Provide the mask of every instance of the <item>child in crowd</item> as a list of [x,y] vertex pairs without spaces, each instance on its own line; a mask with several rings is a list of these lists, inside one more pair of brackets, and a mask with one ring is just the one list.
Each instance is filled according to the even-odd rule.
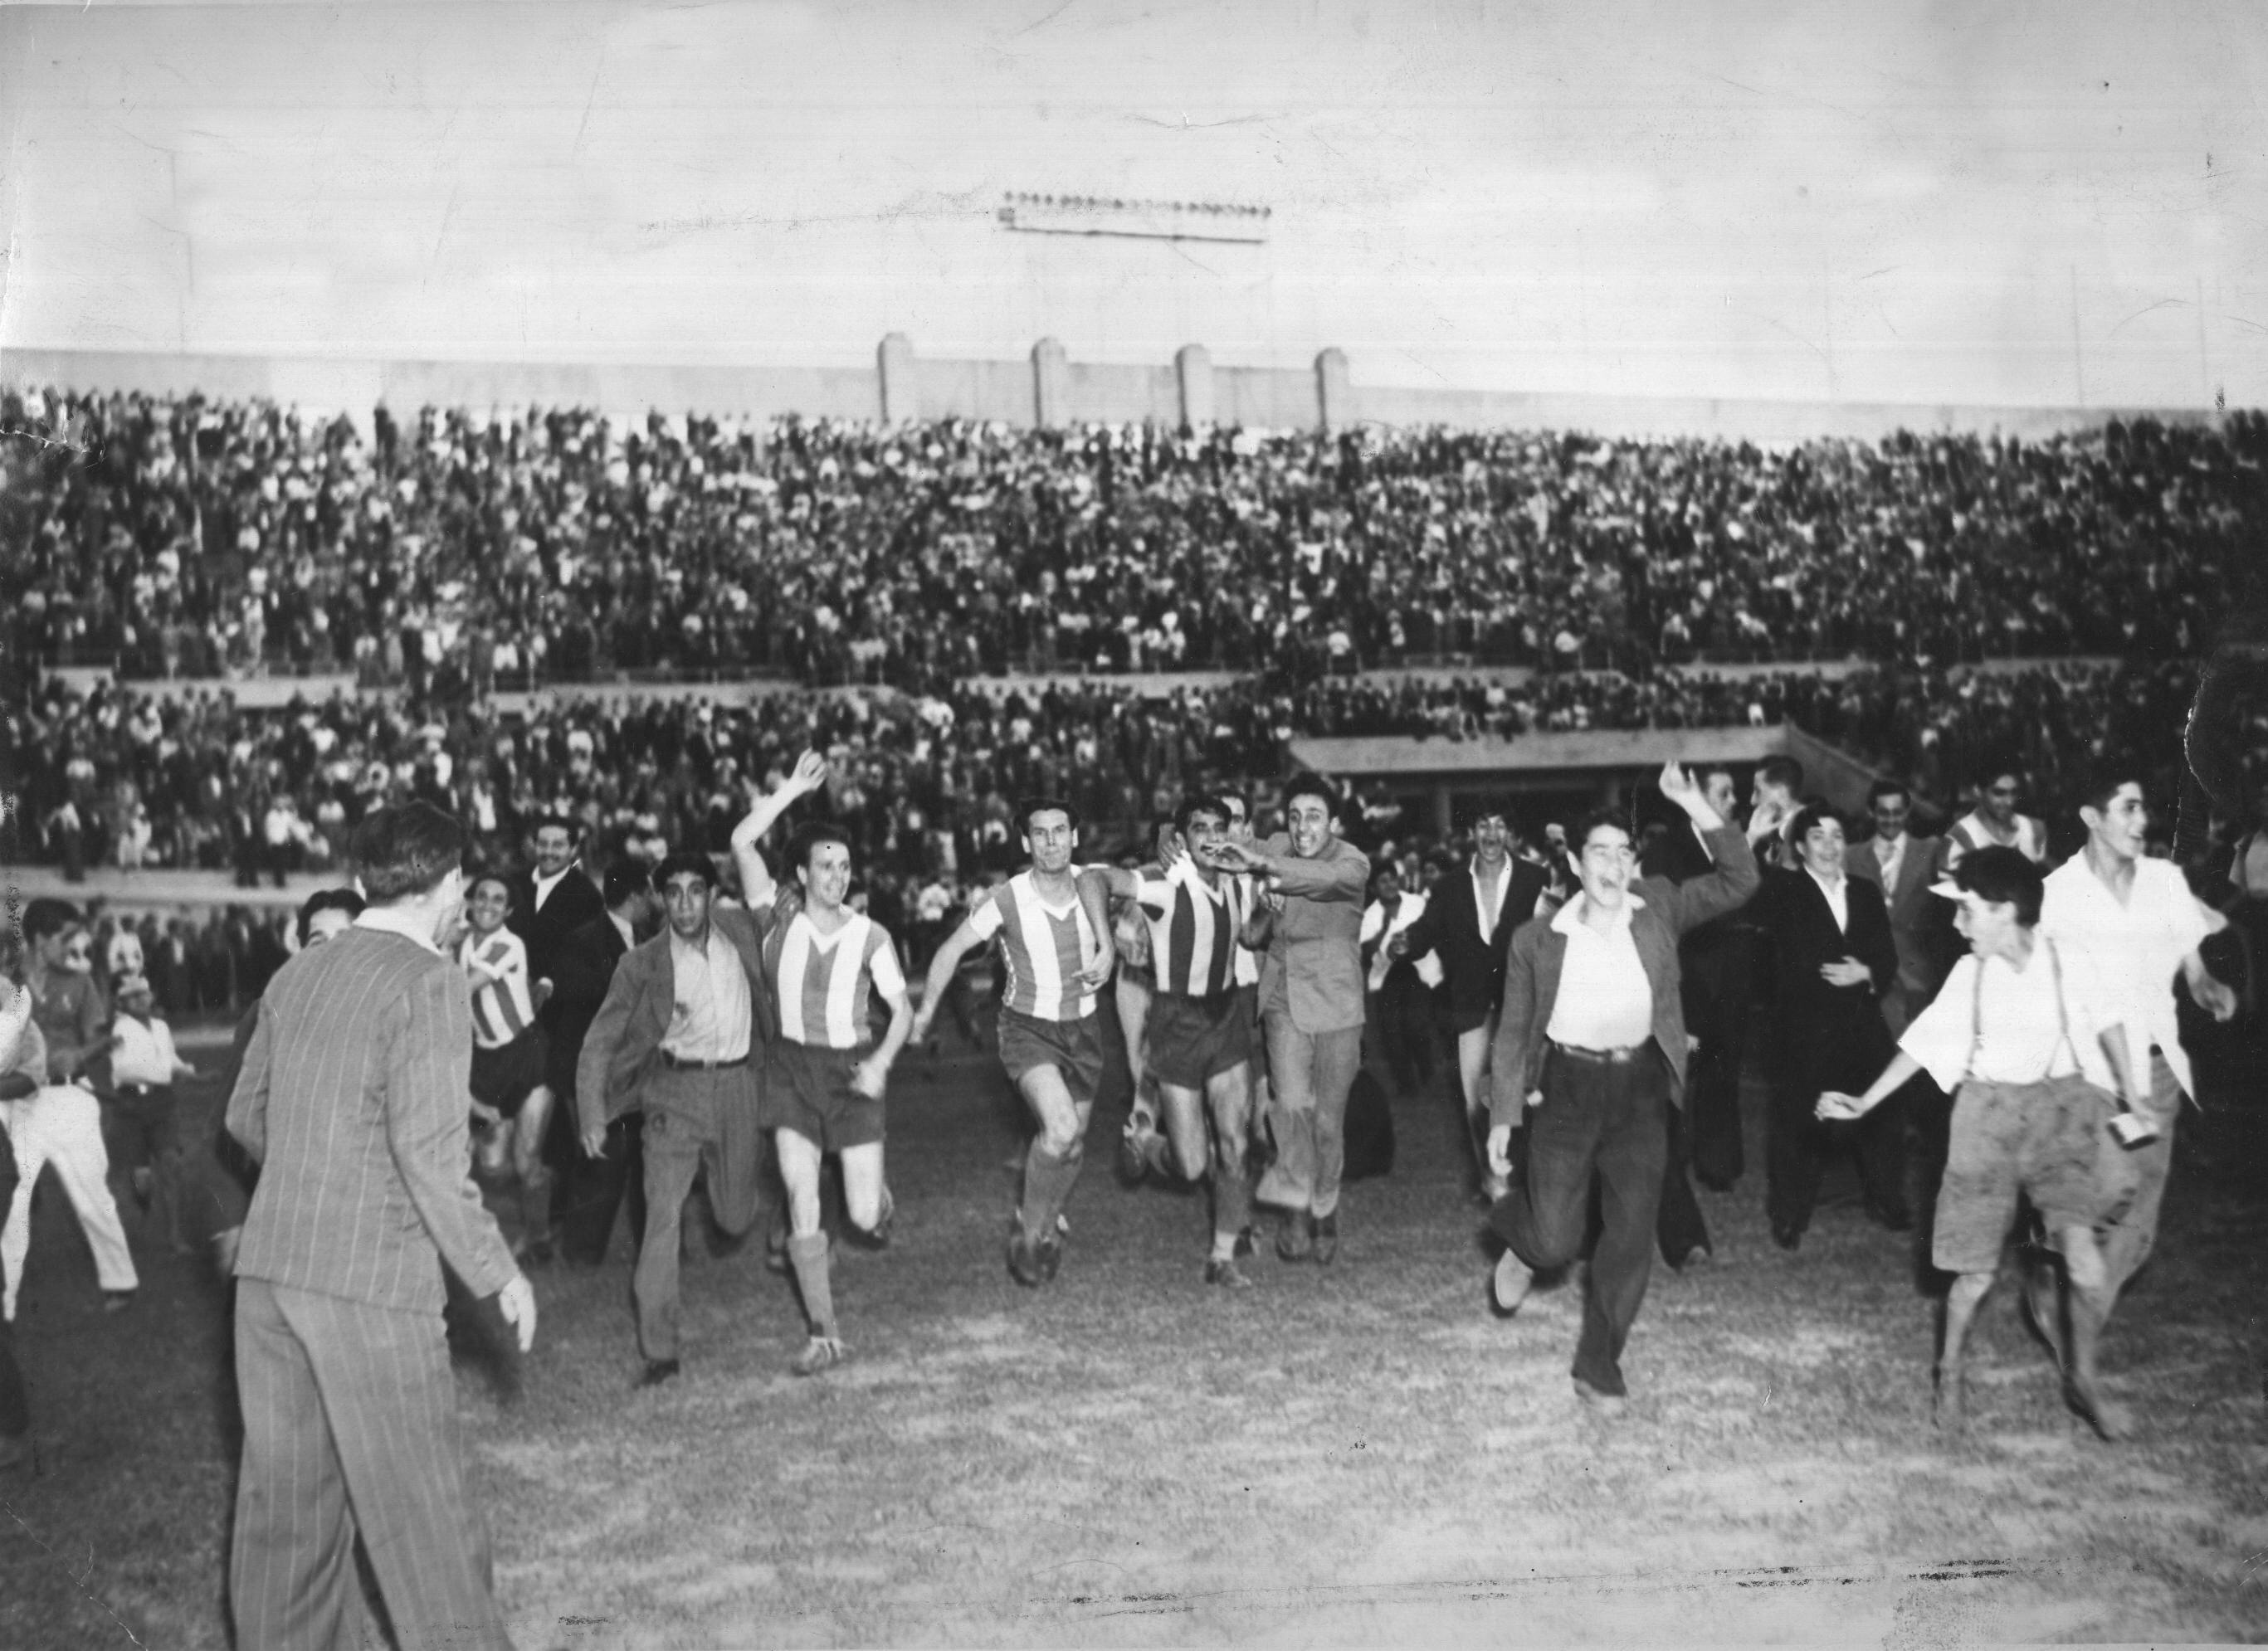
[[134,1195],[165,1242],[179,1254],[191,1250],[180,1229],[182,1153],[176,1129],[173,1080],[195,1075],[195,1068],[177,1053],[168,1023],[153,1013],[153,991],[145,978],[136,972],[118,979],[112,1058],[114,1138],[129,1173]]

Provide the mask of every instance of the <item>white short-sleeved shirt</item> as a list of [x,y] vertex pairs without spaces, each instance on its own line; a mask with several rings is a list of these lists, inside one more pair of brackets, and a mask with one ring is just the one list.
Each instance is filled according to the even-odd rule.
[[2135,1082],[2147,1090],[2150,1048],[2159,1048],[2184,1093],[2194,1093],[2189,1060],[2180,1043],[2173,980],[2185,958],[2213,929],[2179,869],[2170,862],[2146,858],[2136,861],[2134,883],[2124,905],[2090,867],[2083,853],[2046,877],[2039,932],[2055,940],[2069,969],[2074,963],[2092,972],[2106,1016],[2124,1027]]
[[2099,1038],[2105,1024],[2090,974],[2037,943],[2022,970],[2003,958],[1966,955],[1955,964],[1934,1001],[1910,1024],[1899,1040],[1899,1049],[1922,1065],[1940,1089],[1950,1093],[1965,1076],[1989,1082],[2029,1083],[2078,1073],[2100,1087],[2115,1090],[2115,1080]]

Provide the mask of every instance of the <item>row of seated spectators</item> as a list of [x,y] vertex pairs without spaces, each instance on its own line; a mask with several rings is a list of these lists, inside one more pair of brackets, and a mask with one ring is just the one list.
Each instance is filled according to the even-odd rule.
[[184,677],[232,669],[344,670],[440,692],[620,670],[784,671],[815,686],[854,680],[932,692],[958,679],[1017,669],[1307,671],[1444,657],[1634,671],[1704,657],[1769,661],[1856,657],[1906,664],[2080,654],[2194,658],[2239,596],[2267,518],[2268,418],[2249,411],[2196,427],[2142,421],[2041,439],[1931,433],[1789,445],[1444,429],[1177,433],[1146,425],[1040,430],[954,420],[899,426],[829,421],[606,420],[590,409],[375,414],[372,434],[266,403],[0,389],[0,608],[21,656]]
[[695,701],[560,701],[524,717],[465,702],[420,709],[406,700],[346,698],[255,712],[217,693],[162,700],[110,686],[82,696],[52,678],[26,709],[0,710],[1,761],[22,778],[15,855],[60,864],[234,868],[240,882],[337,864],[350,825],[378,803],[420,795],[461,815],[491,853],[512,858],[545,813],[578,820],[591,842],[656,855],[674,846],[724,849],[754,784],[772,785],[806,746],[830,754],[829,811],[850,826],[865,865],[922,878],[1012,862],[1012,799],[1035,792],[1070,797],[1094,824],[1090,847],[1130,835],[1190,786],[1280,775],[1293,732],[1469,738],[1559,730],[1796,723],[1903,776],[1924,796],[1957,803],[1977,775],[2012,768],[2029,777],[2031,811],[2060,812],[2097,759],[2110,757],[2150,776],[2155,796],[2174,797],[2193,676],[2187,667],[2065,664],[2007,671],[1781,674],[1745,679],[1550,674],[1517,686],[1468,679],[1382,688],[1331,678],[1299,688],[1255,679],[1156,699],[1096,683],[996,698],[986,693],[781,693],[734,707]]

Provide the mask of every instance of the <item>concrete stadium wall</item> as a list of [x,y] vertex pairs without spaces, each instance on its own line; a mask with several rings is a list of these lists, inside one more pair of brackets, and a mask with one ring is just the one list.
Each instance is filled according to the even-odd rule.
[[2034,438],[2145,415],[2169,423],[2209,424],[2216,415],[2193,407],[2070,407],[1661,399],[1412,389],[1351,385],[1341,351],[1322,351],[1313,371],[1214,367],[1202,349],[1184,349],[1174,363],[1159,366],[1070,363],[1046,340],[1024,361],[925,358],[894,334],[872,368],[425,360],[0,349],[0,384],[273,400],[365,422],[371,407],[590,406],[629,416],[651,409],[722,416],[794,415],[859,420],[961,417],[1021,426],[1152,422],[1285,429],[1355,424],[1579,430],[1618,437],[1701,437],[1778,443],[1830,437],[1876,439],[1895,430],[2001,432]]

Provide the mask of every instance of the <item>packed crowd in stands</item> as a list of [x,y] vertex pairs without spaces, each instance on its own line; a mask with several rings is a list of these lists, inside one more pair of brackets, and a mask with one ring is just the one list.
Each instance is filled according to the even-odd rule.
[[607,421],[590,409],[375,414],[371,432],[264,403],[0,392],[0,599],[23,654],[60,662],[118,662],[125,676],[207,676],[223,669],[345,670],[449,698],[468,687],[622,671],[784,671],[814,686],[855,680],[934,693],[961,678],[1019,669],[1132,671],[1219,666],[1292,674],[1445,657],[1634,671],[1697,657],[1790,660],[1851,657],[1934,666],[1984,657],[2196,657],[2235,596],[2261,525],[2268,419],[2241,412],[2212,427],[2139,422],[2035,441],[1957,433],[1818,440],[1782,449],[1735,442],[1438,429],[1179,433],[1148,426],[1040,430],[955,421],[897,427],[805,419]]
[[[55,863],[233,868],[241,882],[336,863],[349,826],[381,799],[423,795],[459,811],[500,856],[546,811],[579,819],[601,854],[723,846],[747,792],[813,744],[832,753],[831,805],[882,878],[918,884],[1010,860],[1009,799],[1036,789],[1071,796],[1109,838],[1127,839],[1191,781],[1278,775],[1294,735],[1378,734],[1465,739],[1572,730],[1795,723],[1954,803],[1984,764],[2018,767],[2043,810],[2099,755],[2138,755],[2170,802],[2194,671],[2192,662],[2252,582],[2268,420],[2239,413],[2212,427],[2135,422],[2037,441],[1936,434],[1795,445],[1374,429],[1336,434],[678,419],[611,424],[589,410],[376,418],[371,434],[262,403],[0,393],[0,613],[11,659],[113,663],[125,679],[343,670],[404,693],[250,711],[217,686],[167,699],[112,687],[81,699],[50,679],[5,711],[4,754],[21,783],[21,852]],[[526,719],[492,708],[492,688],[629,671],[877,684],[865,693],[785,692],[751,704],[563,702]],[[1381,683],[1354,670],[1439,657],[1527,663],[1535,671]],[[967,679],[1017,668],[1094,671],[1085,685],[988,698]],[[1233,666],[1230,684],[1146,696],[1110,673]],[[1787,662],[1755,674],[1663,669],[1699,657]],[[1966,671],[1963,660],[2034,657],[2027,668]],[[1795,665],[1828,656],[1871,660],[1851,669]]]

